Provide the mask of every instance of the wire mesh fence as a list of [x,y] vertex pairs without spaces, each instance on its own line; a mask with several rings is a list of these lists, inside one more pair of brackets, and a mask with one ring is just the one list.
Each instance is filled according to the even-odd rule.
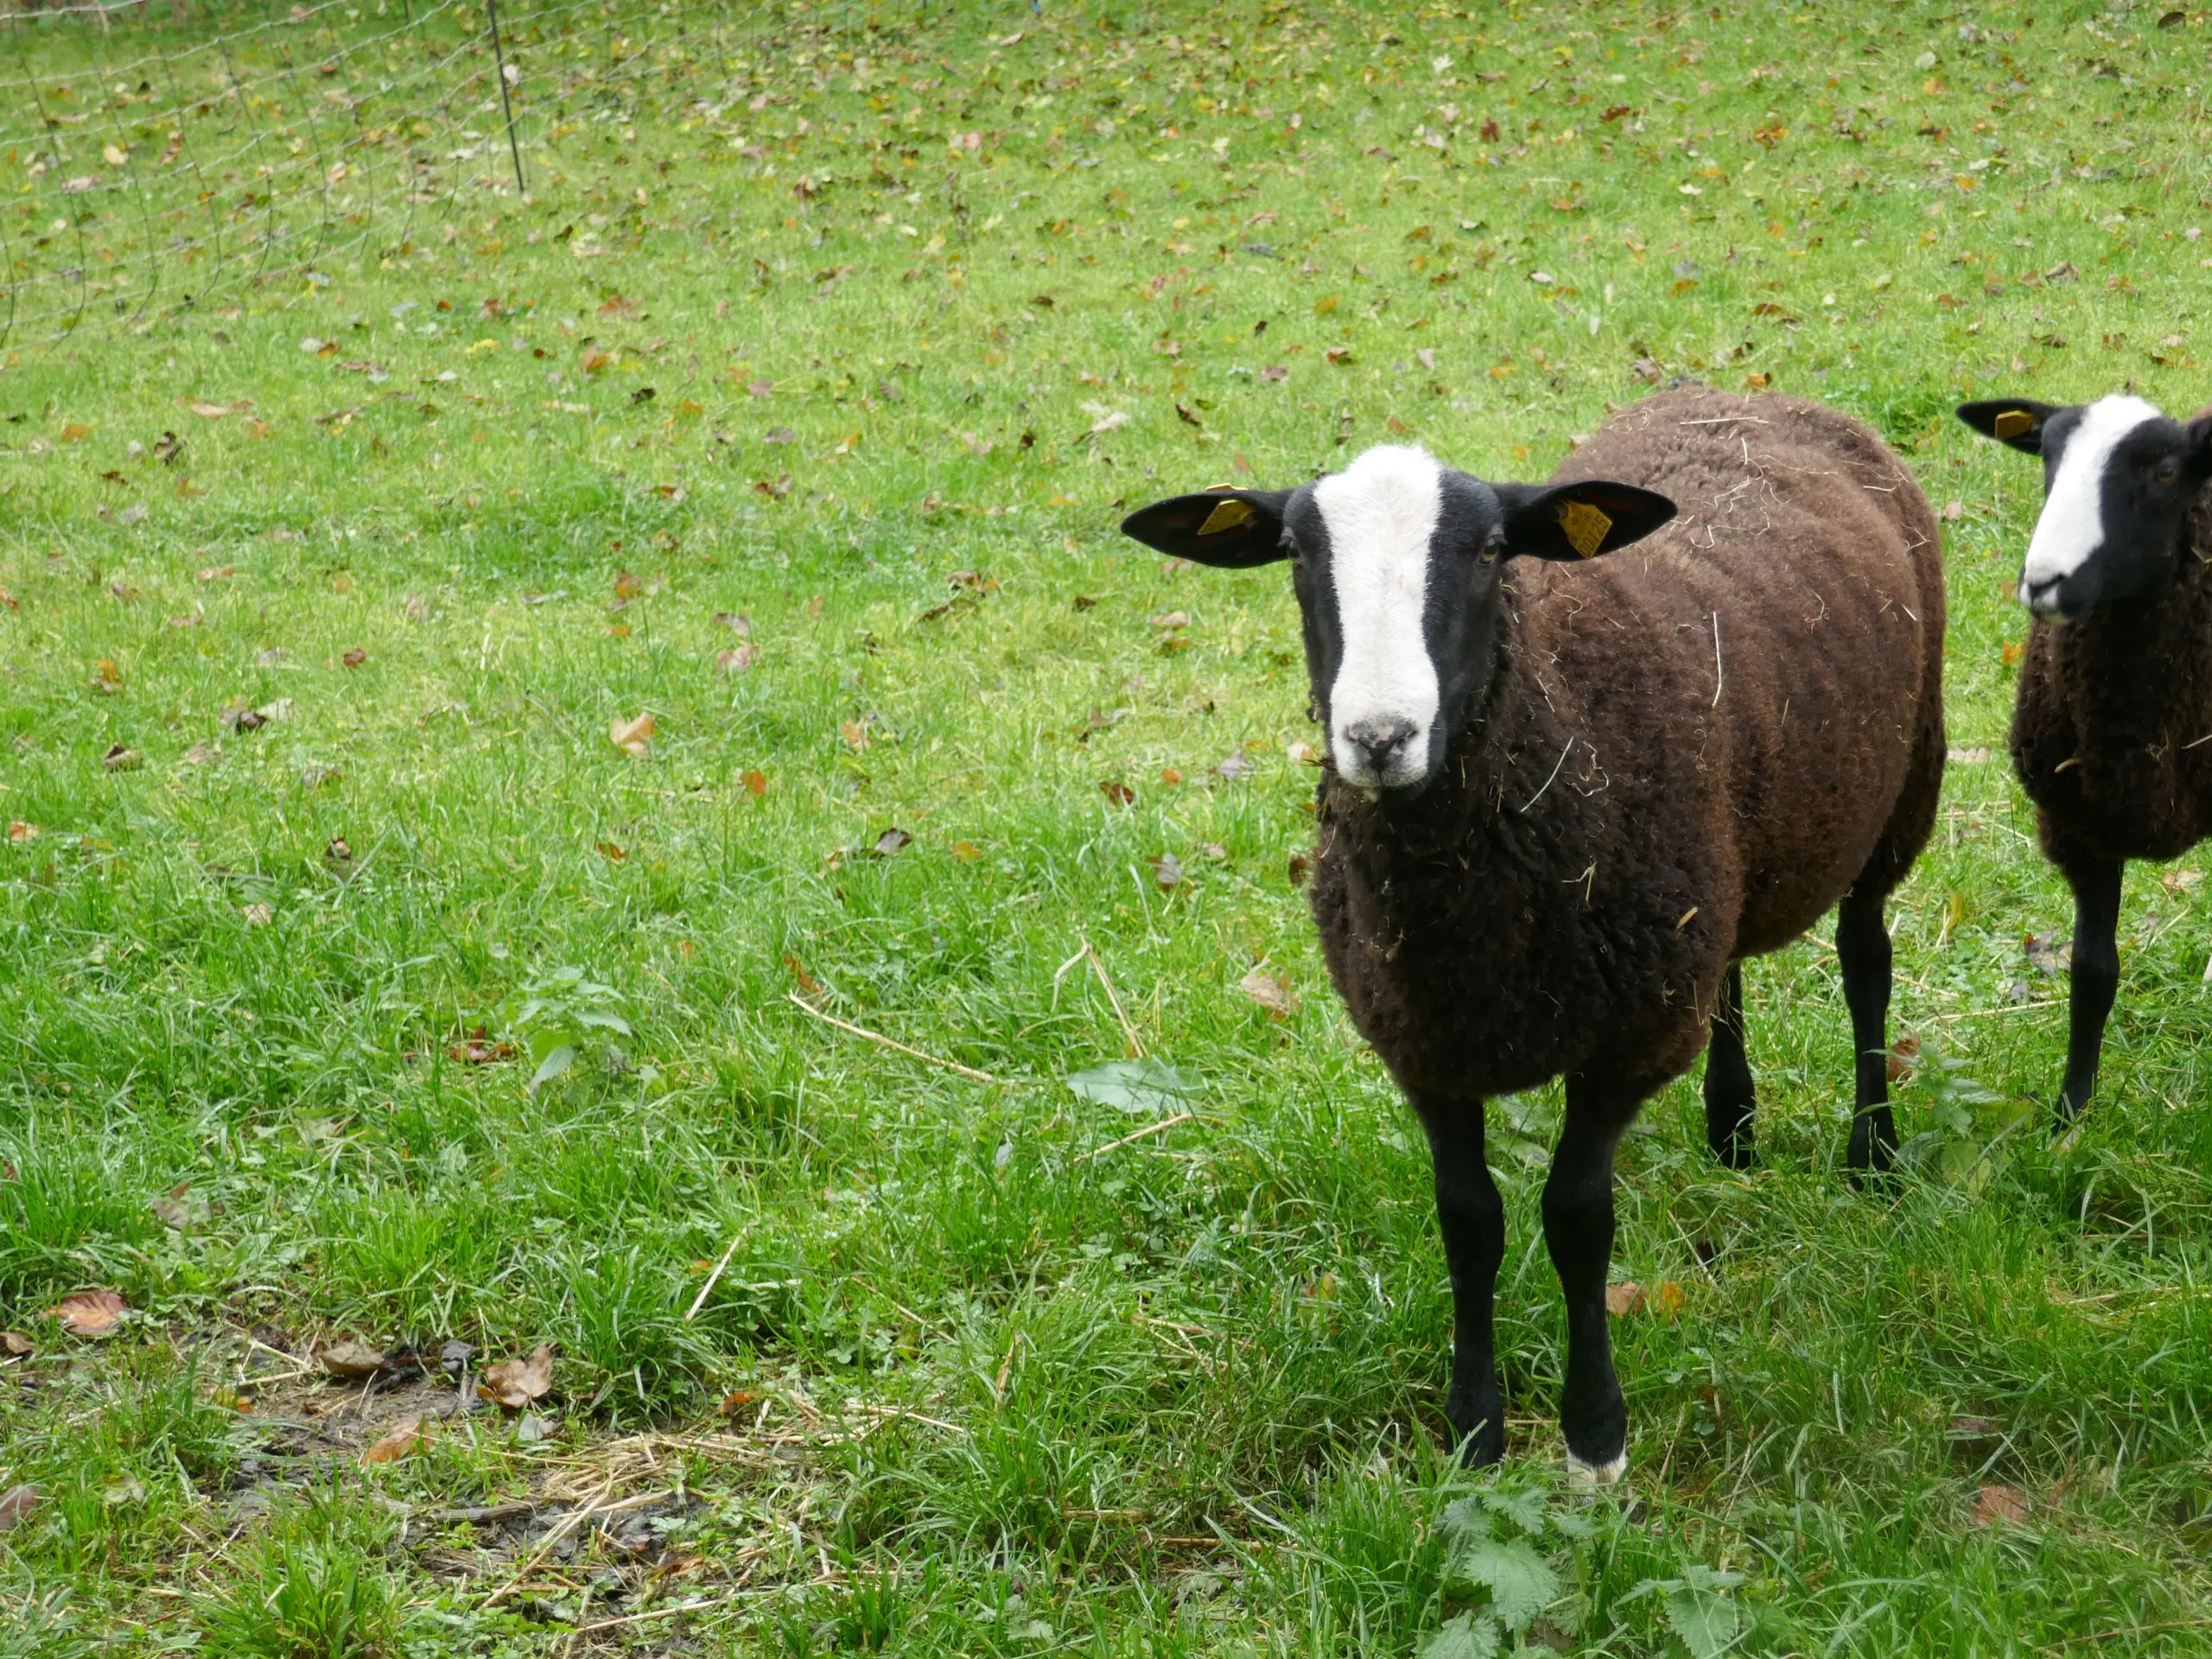
[[763,10],[709,0],[328,0],[288,6],[183,0],[40,5],[0,0],[0,155],[10,184],[0,201],[0,346],[32,349],[92,328],[137,327],[257,284],[326,280],[321,264],[407,251],[478,200],[560,187],[560,140],[601,124],[633,121],[641,105],[696,94],[722,54],[738,54]]

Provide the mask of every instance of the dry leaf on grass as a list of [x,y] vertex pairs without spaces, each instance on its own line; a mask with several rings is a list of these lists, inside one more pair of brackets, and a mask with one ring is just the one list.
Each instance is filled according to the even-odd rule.
[[391,1463],[427,1451],[430,1444],[430,1436],[423,1417],[417,1415],[403,1419],[392,1425],[379,1439],[365,1448],[361,1456],[362,1464],[372,1465]]
[[12,1329],[0,1332],[0,1350],[10,1356],[18,1357],[29,1356],[35,1351],[35,1341],[27,1334]]
[[1282,1020],[1296,1010],[1297,1004],[1286,980],[1273,976],[1255,967],[1238,982],[1238,988],[1249,999],[1266,1011],[1271,1019]]
[[486,1369],[479,1382],[478,1394],[507,1408],[521,1411],[549,1392],[552,1382],[553,1354],[550,1345],[542,1344],[526,1359],[506,1359]]
[[1687,1304],[1687,1294],[1682,1286],[1673,1281],[1662,1281],[1657,1287],[1653,1295],[1654,1306],[1662,1315],[1671,1318]]
[[1605,1294],[1605,1302],[1608,1313],[1615,1317],[1625,1317],[1642,1308],[1645,1299],[1642,1286],[1633,1281],[1608,1286]]
[[885,857],[893,856],[905,849],[912,842],[912,836],[906,831],[895,825],[884,830],[875,842],[873,849],[876,855]]
[[325,1370],[333,1376],[346,1379],[358,1379],[375,1376],[385,1368],[386,1356],[383,1351],[357,1341],[346,1341],[323,1349],[318,1357]]
[[141,753],[118,742],[111,745],[103,756],[103,767],[111,772],[135,770],[143,766],[143,757]]
[[69,1334],[98,1340],[111,1336],[128,1305],[120,1294],[106,1288],[92,1288],[71,1294],[48,1311]]
[[1101,781],[1099,787],[1103,794],[1114,804],[1124,807],[1133,806],[1135,799],[1135,792],[1127,784],[1116,779]]
[[21,1524],[33,1515],[42,1501],[42,1492],[34,1485],[23,1483],[0,1493],[0,1532],[8,1531]]
[[644,756],[655,733],[655,721],[649,711],[626,721],[618,719],[609,724],[609,738],[613,746],[624,753],[632,756]]
[[188,1199],[191,1184],[188,1181],[176,1184],[164,1195],[149,1201],[149,1209],[165,1227],[180,1231],[188,1230],[194,1218],[192,1207]]
[[357,668],[364,664],[367,659],[367,652],[362,648],[352,648],[343,653],[341,659],[343,665],[348,669]]
[[757,769],[748,769],[741,774],[741,782],[747,791],[755,796],[764,795],[768,786],[768,781],[764,772]]
[[1287,878],[1294,886],[1303,886],[1310,875],[1311,861],[1309,855],[1303,853],[1293,853],[1287,855],[1286,868]]
[[1980,1488],[1970,1510],[1970,1518],[1977,1526],[1990,1527],[2000,1524],[2024,1524],[2029,1516],[2030,1502],[2026,1496],[2017,1490],[2000,1484],[1990,1484]]
[[1175,855],[1170,853],[1147,856],[1144,861],[1153,868],[1156,884],[1163,889],[1172,889],[1179,885],[1184,878],[1181,862]]
[[1322,762],[1322,755],[1310,744],[1301,741],[1293,742],[1286,747],[1287,757],[1295,764],[1319,766]]
[[760,656],[760,649],[750,642],[716,653],[714,661],[718,670],[726,674],[734,674],[747,671],[759,662]]

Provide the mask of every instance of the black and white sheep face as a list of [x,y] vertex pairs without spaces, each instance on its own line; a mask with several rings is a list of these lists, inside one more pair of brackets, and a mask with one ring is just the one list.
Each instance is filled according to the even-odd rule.
[[1959,416],[1975,429],[2044,460],[2046,498],[2024,561],[2018,595],[2036,614],[2056,621],[2077,618],[2103,604],[2157,593],[2172,579],[2177,566],[2188,509],[2212,473],[2212,422],[2177,423],[2140,397],[2115,394],[2083,405],[2057,406],[2024,399],[1987,400],[1961,406]]
[[1628,485],[1596,480],[1552,486],[1492,483],[1444,467],[1419,448],[1384,446],[1365,451],[1344,470],[1287,493],[1219,489],[1155,502],[1124,520],[1123,532],[1166,553],[1217,567],[1242,568],[1289,559],[1301,612],[1314,704],[1327,732],[1331,760],[1341,779],[1369,794],[1418,791],[1432,779],[1491,670],[1503,562],[1514,555],[1575,561],[1635,542],[1675,516],[1671,500]]

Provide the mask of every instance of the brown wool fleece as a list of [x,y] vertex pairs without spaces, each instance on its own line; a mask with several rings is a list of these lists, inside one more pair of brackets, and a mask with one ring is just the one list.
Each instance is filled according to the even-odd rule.
[[2212,832],[2212,744],[2201,741],[2212,734],[2212,487],[2193,503],[2186,521],[2187,542],[2172,585],[2148,597],[2104,606],[2066,624],[2035,620],[2022,662],[2010,744],[2015,769],[2035,807],[2043,849],[2062,872],[2073,873],[2087,861],[2116,859],[2171,860]]
[[1772,950],[1804,932],[1854,886],[1878,898],[1900,880],[1932,829],[1945,752],[1940,696],[1944,590],[1935,515],[1899,461],[1859,422],[1804,400],[1692,388],[1658,395],[1626,410],[1568,458],[1552,481],[1610,477],[1668,494],[1681,516],[1649,538],[1582,565],[1512,561],[1492,680],[1427,791],[1410,801],[1371,803],[1325,772],[1312,899],[1331,973],[1357,1027],[1407,1089],[1465,1100],[1521,1090],[1587,1068],[1652,1087],[1688,1068],[1702,1048],[1721,977],[1732,959]]

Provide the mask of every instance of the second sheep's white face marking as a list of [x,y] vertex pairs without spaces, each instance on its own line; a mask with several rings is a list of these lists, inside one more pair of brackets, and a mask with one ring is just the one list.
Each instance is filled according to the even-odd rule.
[[2115,448],[2142,424],[2162,417],[2157,407],[2137,397],[2113,394],[2088,405],[2066,439],[2026,555],[2018,594],[2023,603],[2042,613],[2055,611],[2056,587],[2088,561],[2104,543],[2102,499],[2107,474]]
[[1330,746],[1338,772],[1351,785],[1366,790],[1417,783],[1424,777],[1440,704],[1440,678],[1428,651],[1424,626],[1432,541],[1442,512],[1442,467],[1419,448],[1383,446],[1363,452],[1346,470],[1319,480],[1313,495],[1329,537],[1330,567],[1341,639],[1341,658],[1330,693]]

